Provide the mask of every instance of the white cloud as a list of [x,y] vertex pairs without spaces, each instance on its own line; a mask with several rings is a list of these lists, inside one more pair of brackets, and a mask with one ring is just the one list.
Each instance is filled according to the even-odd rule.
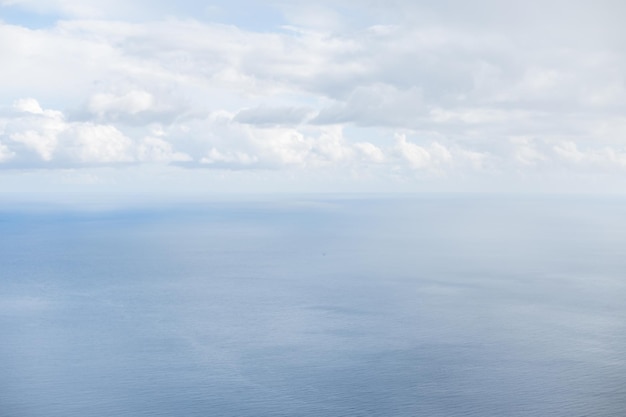
[[57,146],[58,141],[56,132],[47,131],[42,133],[32,130],[16,133],[9,136],[12,141],[20,143],[33,150],[38,154],[43,161],[50,161]]
[[177,162],[188,162],[192,160],[191,156],[185,153],[175,151],[170,143],[162,139],[153,137],[147,137],[138,145],[137,154],[138,160],[144,162],[158,162],[162,163]]
[[0,143],[0,163],[2,163],[11,159],[15,156],[15,153],[11,151],[8,147],[1,142]]
[[12,131],[9,136],[10,141],[18,143],[30,150],[34,151],[42,160],[48,162],[52,159],[58,143],[58,137],[67,127],[63,114],[57,111],[49,110],[44,111],[35,99],[30,98],[17,100],[14,104],[14,109],[21,113],[5,130]]
[[411,168],[419,170],[429,169],[433,170],[444,164],[448,164],[452,162],[452,157],[450,153],[445,147],[438,143],[434,142],[427,148],[408,141],[405,134],[397,134],[395,148],[399,155],[408,162]]
[[553,147],[554,152],[559,158],[568,163],[570,168],[582,167],[586,169],[595,168],[601,172],[616,169],[622,170],[626,168],[626,148],[619,150],[608,146],[604,146],[599,148],[586,149],[582,150],[574,142],[568,141],[563,141]]
[[386,160],[385,155],[381,149],[375,145],[371,143],[367,142],[356,142],[353,146],[356,151],[360,154],[360,156],[368,162],[378,163],[382,163]]
[[250,155],[246,153],[237,151],[235,152],[230,151],[223,153],[214,148],[211,148],[207,156],[204,157],[199,161],[203,164],[215,164],[236,167],[246,166],[258,163],[258,158]]
[[137,143],[128,137],[115,126],[108,124],[100,124],[92,122],[68,121],[62,112],[54,110],[44,110],[35,99],[19,99],[13,107],[19,112],[14,117],[4,119],[2,136],[9,138],[0,148],[0,160],[5,161],[15,159],[17,163],[30,167],[38,167],[38,161],[29,156],[29,152],[37,156],[39,161],[43,161],[46,167],[60,167],[76,165],[127,163],[135,161],[156,162],[166,162],[187,161],[191,158],[184,153],[175,151],[170,143],[158,138],[147,137]]
[[305,121],[311,115],[311,109],[306,107],[269,107],[261,106],[259,107],[243,109],[237,113],[234,119],[236,122],[248,124],[261,125],[297,125]]
[[89,99],[88,108],[92,113],[102,118],[109,113],[127,113],[132,115],[149,110],[154,106],[154,97],[148,92],[136,90],[132,90],[120,96],[108,93],[99,93],[95,94]]
[[237,122],[238,118],[231,113],[221,111],[211,114],[208,118],[186,125],[184,131],[176,134],[181,136],[181,150],[185,150],[203,163],[218,166],[228,165],[229,167],[278,169],[282,167],[313,168],[348,162],[353,158],[353,150],[344,137],[342,126],[280,126],[254,125]]
[[89,123],[76,123],[71,125],[67,131],[67,134],[63,137],[64,153],[69,156],[71,160],[86,164],[93,163],[100,164],[105,163],[130,162],[134,160],[132,153],[132,141],[116,128],[112,126]]
[[[0,160],[3,168],[60,168],[118,164],[177,164],[193,169],[299,170],[318,173],[331,168],[340,175],[373,172],[410,178],[463,177],[483,173],[550,175],[565,170],[585,172],[619,171],[624,164],[626,87],[623,76],[626,70],[626,31],[618,18],[625,7],[605,0],[592,4],[579,0],[564,9],[558,0],[504,5],[494,1],[433,3],[397,0],[388,3],[322,0],[313,6],[304,2],[261,2],[257,5],[280,12],[288,25],[272,26],[269,22],[258,32],[237,24],[220,24],[205,19],[193,2],[184,0],[175,4],[92,0],[6,0],[0,4],[63,18],[51,26],[35,30],[0,22],[0,90]],[[218,4],[212,15],[235,13],[228,4]]]
[[14,104],[14,108],[19,111],[22,112],[36,114],[44,114],[44,111],[36,100],[32,98],[21,99],[17,100]]
[[490,160],[493,159],[493,156],[484,152],[480,152],[469,150],[464,149],[460,149],[456,152],[460,157],[460,162],[463,163],[471,168],[471,170],[482,172],[488,171],[493,168],[489,166]]
[[401,156],[408,161],[412,168],[418,169],[422,169],[430,167],[431,162],[431,156],[429,152],[424,148],[415,144],[409,143],[404,139],[400,139],[397,144],[397,148]]
[[414,127],[424,112],[424,107],[421,90],[415,86],[408,89],[400,89],[394,86],[385,84],[375,84],[356,88],[346,101],[340,101],[329,107],[323,109],[313,122],[322,124],[343,123],[353,123],[366,126],[387,126]]
[[544,162],[548,160],[547,156],[538,149],[532,139],[525,137],[515,137],[510,139],[514,146],[514,157],[517,162],[525,166],[532,166]]

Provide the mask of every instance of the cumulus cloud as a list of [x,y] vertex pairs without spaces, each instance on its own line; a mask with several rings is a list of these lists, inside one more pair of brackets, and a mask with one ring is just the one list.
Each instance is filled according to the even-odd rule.
[[44,111],[36,100],[32,98],[21,99],[17,100],[14,104],[15,109],[21,112],[35,114],[44,114]]
[[145,137],[139,144],[137,148],[137,157],[139,161],[148,162],[170,163],[171,162],[188,162],[192,160],[191,156],[183,152],[175,151],[171,143],[159,138],[151,137]]
[[37,100],[31,98],[17,100],[13,107],[17,112],[13,117],[3,119],[3,129],[0,138],[5,138],[6,144],[0,142],[0,162],[14,161],[18,166],[39,167],[60,167],[78,165],[127,163],[138,161],[147,162],[169,162],[191,160],[188,155],[174,150],[171,144],[159,138],[147,137],[140,141],[134,141],[113,125],[78,121],[68,121],[62,111],[43,109]]
[[351,158],[351,148],[345,143],[341,129],[336,127],[310,129],[303,131],[293,128],[280,127],[262,128],[242,125],[231,119],[226,126],[222,126],[221,130],[222,134],[236,138],[237,143],[227,143],[221,142],[224,149],[212,148],[202,162],[207,163],[225,162],[231,164],[238,164],[243,167],[247,166],[262,167],[275,169],[283,166],[304,168],[309,167],[317,167],[340,162]]
[[91,123],[76,123],[70,125],[63,139],[64,143],[64,153],[74,160],[84,163],[104,163],[127,162],[133,161],[133,157],[131,153],[132,141],[128,138],[114,126],[104,125],[99,125]]
[[44,161],[50,161],[57,146],[59,135],[68,127],[61,112],[57,111],[49,110],[44,111],[36,100],[31,98],[17,100],[14,104],[14,109],[18,111],[19,115],[11,121],[13,123],[6,123],[5,132],[10,132],[8,136],[10,141],[20,145],[21,147],[34,152]]
[[554,152],[558,158],[566,162],[573,168],[582,167],[586,169],[595,168],[599,168],[602,170],[611,170],[615,169],[622,170],[626,168],[626,148],[618,149],[606,146],[600,148],[586,149],[580,149],[576,143],[569,141],[564,141],[553,146]]
[[406,135],[397,133],[395,149],[400,156],[408,162],[413,169],[427,169],[433,171],[439,171],[453,162],[453,157],[449,150],[444,146],[436,142],[432,142],[426,147],[407,141]]
[[386,160],[384,152],[380,148],[373,144],[368,142],[358,142],[353,145],[355,150],[362,158],[368,162],[378,163],[382,163]]
[[522,136],[520,137],[512,137],[510,140],[514,147],[513,153],[514,159],[516,162],[524,166],[533,166],[547,161],[548,157],[536,144],[531,138]]
[[[189,169],[288,170],[386,171],[391,175],[466,176],[487,171],[508,174],[556,171],[619,171],[624,164],[626,86],[623,75],[626,70],[626,32],[618,17],[625,7],[612,1],[562,3],[558,0],[504,5],[493,1],[438,3],[403,0],[387,2],[321,1],[312,6],[304,1],[255,3],[255,10],[273,11],[278,19],[255,22],[255,29],[237,19],[237,7],[222,2],[212,11],[200,10],[190,1],[167,3],[105,1],[10,0],[0,5],[53,16],[57,22],[37,30],[0,21],[0,54],[4,57],[0,70],[0,168],[77,167],[155,163],[183,166]],[[220,13],[232,20],[215,22]]]
[[0,143],[0,163],[2,163],[11,159],[15,156],[15,153],[11,151],[8,147],[1,142]]
[[432,160],[430,152],[423,147],[407,141],[405,135],[398,135],[396,139],[397,141],[396,148],[400,156],[404,158],[414,169],[421,169],[428,168],[431,164],[431,160]]

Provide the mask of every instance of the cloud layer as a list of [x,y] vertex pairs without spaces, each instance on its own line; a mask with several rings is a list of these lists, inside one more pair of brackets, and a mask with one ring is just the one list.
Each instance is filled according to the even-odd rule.
[[[620,2],[545,2],[505,7],[499,2],[443,2],[436,7],[410,1],[318,2],[314,7],[304,2],[238,2],[199,8],[197,2],[145,3],[11,0],[0,2],[0,10],[20,10],[21,21],[0,21],[0,89],[0,169],[7,171],[41,169],[79,169],[160,164],[194,170],[280,171],[313,173],[331,169],[334,175],[387,178],[391,181],[422,181],[492,176],[611,175],[618,179],[626,171],[626,33],[616,16],[625,11]],[[253,7],[258,19],[248,19],[245,6]],[[37,16],[49,17],[48,24],[37,26]]]

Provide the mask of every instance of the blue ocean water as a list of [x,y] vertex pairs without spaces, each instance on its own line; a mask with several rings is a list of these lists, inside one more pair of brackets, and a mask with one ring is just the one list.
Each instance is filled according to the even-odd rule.
[[144,206],[103,210],[38,209],[6,203],[0,211],[0,417],[218,416],[625,416],[626,408],[626,199],[604,197],[501,197],[452,195],[409,197],[299,197],[217,200],[200,204]]

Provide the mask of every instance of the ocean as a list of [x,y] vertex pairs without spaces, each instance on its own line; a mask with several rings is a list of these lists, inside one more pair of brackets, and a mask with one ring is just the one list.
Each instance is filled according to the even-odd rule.
[[626,199],[617,197],[457,195],[375,196],[291,196],[224,198],[192,203],[153,203],[101,208],[5,203],[0,207],[0,417],[264,416],[478,416],[625,416],[626,407]]

